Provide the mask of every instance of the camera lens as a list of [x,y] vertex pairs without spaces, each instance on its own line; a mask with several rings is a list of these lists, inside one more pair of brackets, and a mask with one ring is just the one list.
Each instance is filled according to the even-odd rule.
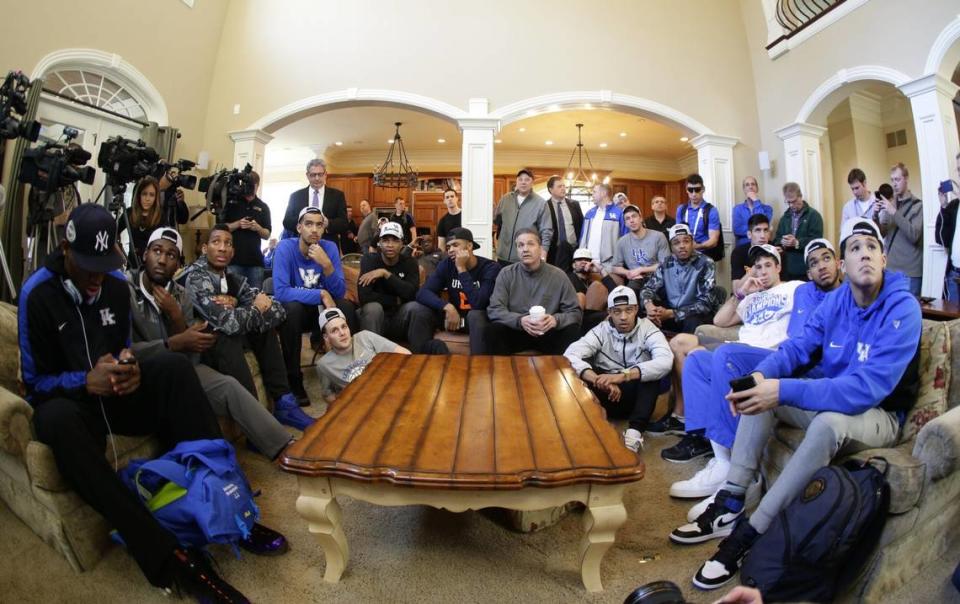
[[686,601],[682,593],[677,585],[670,581],[655,581],[641,586],[636,589],[624,600],[624,604],[685,604]]

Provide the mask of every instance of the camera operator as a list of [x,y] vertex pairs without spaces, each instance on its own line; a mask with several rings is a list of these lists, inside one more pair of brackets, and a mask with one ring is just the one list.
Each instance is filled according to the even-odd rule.
[[129,246],[127,254],[128,265],[138,267],[146,249],[149,236],[154,230],[162,226],[174,226],[164,222],[162,209],[157,200],[159,193],[159,185],[157,179],[151,176],[146,176],[139,180],[133,191],[131,206],[119,220],[118,231],[118,239],[123,230],[129,230]]
[[187,223],[189,219],[189,212],[182,188],[176,185],[180,171],[179,167],[174,165],[164,172],[159,181],[159,190],[162,201],[163,226],[175,227]]
[[261,247],[262,241],[268,239],[272,228],[270,208],[257,195],[261,177],[255,172],[251,170],[252,191],[241,198],[240,202],[227,204],[223,212],[222,221],[226,223],[233,235],[235,253],[232,261],[228,268],[229,272],[240,277],[245,277],[251,287],[261,289],[264,279],[264,258]]

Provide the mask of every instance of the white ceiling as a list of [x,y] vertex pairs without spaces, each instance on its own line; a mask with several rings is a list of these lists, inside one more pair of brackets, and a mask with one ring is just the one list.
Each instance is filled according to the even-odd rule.
[[[336,164],[337,154],[379,151],[386,153],[389,139],[393,138],[395,121],[402,122],[400,133],[411,162],[416,164],[416,151],[447,151],[460,154],[461,135],[456,125],[441,118],[415,111],[384,106],[366,106],[336,109],[315,113],[282,127],[272,134],[276,137],[267,147],[265,161],[267,166],[288,166],[301,164],[313,157],[325,155]],[[679,140],[683,135],[680,131],[649,119],[603,108],[545,112],[508,124],[496,136],[498,150],[572,153],[577,141],[576,123],[583,123],[583,142],[588,153],[675,160],[693,151],[689,143]]]

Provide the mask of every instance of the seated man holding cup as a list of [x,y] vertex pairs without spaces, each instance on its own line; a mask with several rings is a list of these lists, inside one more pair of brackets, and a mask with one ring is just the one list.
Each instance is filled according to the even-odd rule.
[[517,231],[515,245],[520,261],[502,269],[497,278],[487,311],[490,321],[485,338],[490,353],[507,355],[526,350],[534,349],[545,354],[562,354],[566,348],[578,338],[582,313],[572,284],[562,270],[545,262],[539,232],[525,228]]

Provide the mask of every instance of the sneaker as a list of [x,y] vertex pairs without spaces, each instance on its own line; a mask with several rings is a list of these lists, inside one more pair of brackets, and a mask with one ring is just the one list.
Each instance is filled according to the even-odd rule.
[[641,431],[629,428],[623,432],[624,444],[627,448],[636,453],[643,447],[643,440]]
[[717,553],[701,566],[693,579],[693,584],[704,591],[718,588],[730,581],[736,574],[743,558],[759,537],[758,533],[745,518],[738,523],[732,533],[719,544]]
[[198,602],[208,603],[239,604],[250,603],[246,597],[223,579],[219,575],[213,568],[207,556],[198,550],[177,548],[172,554],[172,565],[173,585],[177,590],[194,596]]
[[238,544],[241,548],[253,554],[263,556],[277,556],[286,553],[289,549],[289,545],[285,537],[277,531],[266,527],[256,522],[251,529],[251,534],[245,539],[240,541]]
[[[745,504],[744,509],[749,510],[755,508],[759,503],[762,493],[762,477],[758,477],[756,481],[749,486],[746,492]],[[692,507],[688,512],[687,517],[688,522],[694,522],[706,509],[715,499],[717,493],[723,485],[710,496],[706,498]]]
[[713,450],[709,440],[702,436],[692,434],[684,436],[675,446],[661,450],[661,456],[664,460],[675,463],[687,463],[701,457],[709,456],[713,455]]
[[302,411],[295,397],[292,393],[287,393],[275,401],[274,417],[282,424],[303,431],[317,420]]
[[672,414],[668,413],[667,415],[649,425],[646,431],[650,434],[655,435],[669,435],[684,436],[686,435],[684,422]]
[[744,514],[744,500],[725,490],[720,490],[715,499],[695,521],[681,526],[673,530],[669,537],[672,542],[680,544],[692,544],[704,542],[716,538],[725,537],[731,534],[735,521]]
[[302,379],[298,380],[289,380],[291,383],[291,393],[295,398],[298,406],[303,407],[311,405],[311,401],[305,391],[302,384]]
[[728,461],[715,458],[710,459],[704,468],[699,471],[690,479],[675,482],[671,485],[669,493],[671,497],[680,498],[697,498],[706,497],[716,492],[725,482],[730,466]]

